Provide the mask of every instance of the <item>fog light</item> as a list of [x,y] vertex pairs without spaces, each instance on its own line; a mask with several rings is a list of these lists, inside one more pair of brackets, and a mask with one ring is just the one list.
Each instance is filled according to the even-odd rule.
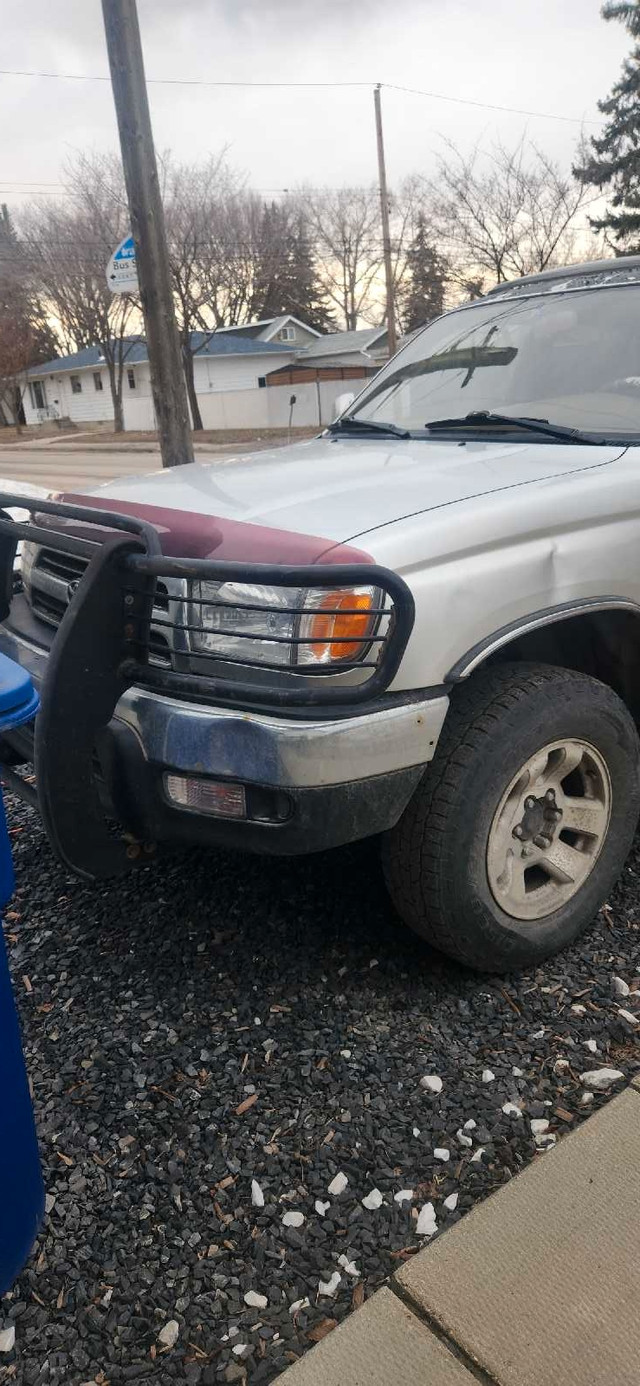
[[238,819],[246,818],[245,790],[243,785],[214,781],[209,779],[171,774],[165,774],[166,793],[171,801],[181,807],[202,813],[220,817]]

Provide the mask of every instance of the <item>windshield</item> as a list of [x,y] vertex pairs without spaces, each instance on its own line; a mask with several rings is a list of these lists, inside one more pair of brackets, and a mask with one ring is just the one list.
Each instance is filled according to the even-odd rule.
[[538,419],[596,434],[640,440],[640,286],[548,294],[536,298],[484,300],[447,315],[426,328],[382,370],[349,414],[353,419],[388,423],[423,434],[428,423],[446,419],[459,419],[476,410]]

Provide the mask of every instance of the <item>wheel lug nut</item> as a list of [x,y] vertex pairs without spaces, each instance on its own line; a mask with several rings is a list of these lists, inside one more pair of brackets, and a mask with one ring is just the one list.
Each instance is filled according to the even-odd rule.
[[534,845],[541,849],[547,848],[550,844],[550,839],[542,834],[538,834],[533,838]]
[[524,858],[528,857],[532,855],[532,848],[528,846],[523,846],[522,850],[521,855]]
[[525,808],[530,810],[534,808],[536,802],[534,797],[528,796],[525,800]]
[[555,794],[554,789],[550,788],[545,795],[546,800],[550,803],[555,802]]
[[524,834],[522,826],[519,824],[514,827],[513,832],[513,837],[520,839],[522,838]]

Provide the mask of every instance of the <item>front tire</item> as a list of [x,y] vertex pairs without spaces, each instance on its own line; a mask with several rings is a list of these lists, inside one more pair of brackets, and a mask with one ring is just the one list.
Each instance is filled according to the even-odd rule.
[[485,670],[456,689],[434,760],[396,827],[386,835],[382,852],[389,892],[402,918],[415,932],[448,955],[479,970],[502,971],[533,964],[571,943],[594,918],[620,873],[632,843],[640,809],[640,742],[627,707],[609,687],[581,673],[545,665],[519,664]]

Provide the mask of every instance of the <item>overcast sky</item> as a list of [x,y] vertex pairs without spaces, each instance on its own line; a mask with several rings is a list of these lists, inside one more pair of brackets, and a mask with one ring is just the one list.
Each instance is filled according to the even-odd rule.
[[[595,103],[609,91],[630,44],[623,27],[600,19],[600,0],[138,0],[147,77],[228,80],[389,82],[461,98],[571,116],[586,122],[599,119]],[[374,180],[375,148],[371,91],[366,88],[224,89],[151,85],[150,94],[156,146],[191,159],[228,146],[231,160],[258,190],[282,189],[302,182],[333,186]],[[2,76],[0,80],[0,127],[3,131],[0,198],[18,206],[24,199],[9,192],[18,183],[57,183],[66,157],[77,148],[111,149],[118,143],[109,83]],[[389,90],[383,96],[388,172],[392,184],[413,171],[431,172],[444,137],[467,149],[477,142],[487,146],[498,136],[511,145],[525,132],[567,165],[579,134],[579,125],[494,112]],[[3,0],[2,9],[3,67],[103,75],[108,72],[99,0]]]

